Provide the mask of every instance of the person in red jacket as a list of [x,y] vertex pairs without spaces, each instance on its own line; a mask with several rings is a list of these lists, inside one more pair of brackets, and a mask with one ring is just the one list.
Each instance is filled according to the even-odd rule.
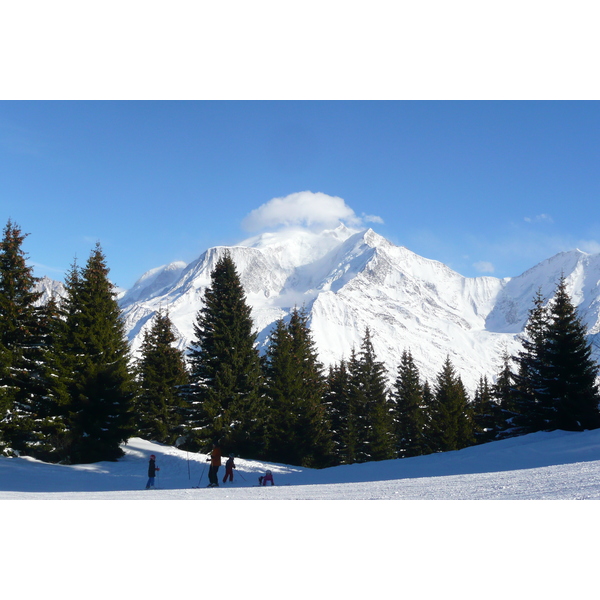
[[233,482],[233,469],[235,469],[234,458],[234,454],[230,454],[228,459],[225,465],[226,470],[225,475],[223,481],[225,483],[229,477],[230,481]]
[[272,474],[270,470],[267,470],[265,476],[260,476],[259,479],[259,485],[264,486],[266,485],[267,481],[270,481],[272,486],[273,484],[274,486],[274,482]]

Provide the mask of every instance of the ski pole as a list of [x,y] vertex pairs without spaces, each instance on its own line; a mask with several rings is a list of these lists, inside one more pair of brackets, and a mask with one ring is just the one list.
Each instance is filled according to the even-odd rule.
[[239,474],[241,478],[245,481],[247,480],[245,478],[240,471],[236,469],[238,476]]
[[206,469],[206,464],[205,462],[198,484],[198,488],[200,486],[200,482],[201,482],[203,476]]

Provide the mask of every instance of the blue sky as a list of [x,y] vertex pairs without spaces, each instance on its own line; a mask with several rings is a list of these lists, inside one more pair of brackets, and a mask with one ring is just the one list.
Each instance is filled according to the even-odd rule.
[[[308,223],[302,217],[315,216],[314,226],[325,225],[338,218],[369,228],[425,257],[441,261],[465,276],[515,276],[555,253],[577,247],[588,252],[600,252],[600,103],[594,101],[17,101],[0,101],[0,202],[3,227],[9,218],[30,234],[23,245],[37,274],[61,280],[75,258],[82,265],[97,241],[103,245],[114,284],[128,289],[147,270],[176,260],[191,261],[212,245],[235,244],[260,230],[261,225],[275,228],[293,201],[305,201],[305,212],[296,213],[299,225]],[[284,211],[267,211],[276,197]],[[249,215],[259,207],[251,229]]]

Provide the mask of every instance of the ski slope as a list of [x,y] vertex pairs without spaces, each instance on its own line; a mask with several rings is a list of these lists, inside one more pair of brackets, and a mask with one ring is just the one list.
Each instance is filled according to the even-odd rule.
[[[117,462],[104,462],[87,465],[51,465],[26,457],[0,460],[0,499],[69,500],[359,500],[379,499],[400,500],[543,500],[600,499],[600,430],[581,432],[542,432],[456,451],[412,458],[342,466],[317,470],[236,458],[233,483],[221,483],[218,489],[207,489],[207,455],[191,453],[133,437],[124,447],[125,457]],[[156,490],[145,490],[147,465],[150,454],[156,454],[159,470]],[[268,469],[274,473],[275,486],[258,487],[258,477]],[[221,467],[219,475],[222,481],[225,467]]]
[[[598,503],[569,501],[600,499],[600,430],[591,431],[539,433],[442,454],[316,470],[238,459],[233,483],[207,490],[206,457],[135,438],[123,447],[126,454],[120,461],[68,466],[47,464],[27,458],[0,458],[0,495],[3,511],[3,586],[25,598],[39,598],[60,587],[63,598],[111,598],[188,596],[233,599],[267,595],[287,599],[389,598],[401,596],[437,599],[459,589],[468,599],[485,593],[486,598],[537,598],[592,597],[596,568],[595,540],[599,537]],[[145,491],[148,455],[156,454],[161,489]],[[257,477],[268,468],[274,473],[275,487],[256,487]],[[408,502],[370,502],[366,500],[404,500]]]

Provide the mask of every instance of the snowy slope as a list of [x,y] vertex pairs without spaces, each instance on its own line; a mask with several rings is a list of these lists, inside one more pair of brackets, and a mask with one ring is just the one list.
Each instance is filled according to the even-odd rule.
[[[593,546],[598,534],[597,503],[568,501],[600,498],[600,431],[540,433],[443,454],[333,468],[319,471],[238,459],[234,483],[211,489],[191,487],[206,482],[205,457],[134,438],[125,446],[126,456],[118,462],[73,466],[50,465],[24,458],[0,458],[0,498],[3,502],[3,589],[10,592],[7,597],[42,598],[60,588],[62,598],[73,599],[204,597],[239,598],[268,596],[295,600],[408,596],[434,600],[460,590],[463,596],[497,599],[595,597],[597,561]],[[150,453],[157,454],[161,489],[145,491],[147,461]],[[267,467],[274,471],[275,487],[252,487],[255,480]],[[410,502],[370,502],[366,500],[406,500]]]
[[[237,458],[234,483],[221,484],[220,489],[207,489],[207,455],[189,453],[133,437],[125,447],[126,457],[116,462],[104,462],[87,465],[51,465],[29,458],[0,458],[0,499],[102,499],[241,500],[410,499],[442,499],[465,500],[498,499],[600,499],[600,429],[595,431],[538,433],[450,452],[418,457],[342,466],[316,470]],[[160,470],[156,490],[144,490],[149,454],[155,454]],[[275,487],[257,488],[257,477],[268,469],[274,473]]]
[[393,379],[403,349],[410,349],[423,376],[432,382],[448,354],[470,390],[474,389],[481,374],[493,378],[500,369],[502,352],[515,353],[519,346],[515,336],[523,329],[536,290],[540,288],[549,297],[562,273],[567,277],[569,289],[580,309],[591,334],[598,334],[600,327],[600,256],[574,251],[556,255],[512,280],[487,277],[465,278],[442,263],[419,256],[404,247],[396,246],[371,230],[359,231],[341,227],[319,233],[297,230],[263,234],[236,246],[211,248],[187,266],[179,263],[156,269],[143,276],[120,300],[133,351],[139,349],[143,332],[158,309],[168,310],[180,340],[179,347],[186,348],[193,339],[193,325],[214,265],[223,252],[229,251],[234,259],[252,309],[260,347],[264,348],[276,319],[287,316],[294,306],[306,307],[321,361],[327,366],[349,356],[353,347],[358,348],[366,327],[370,328],[375,350]]

